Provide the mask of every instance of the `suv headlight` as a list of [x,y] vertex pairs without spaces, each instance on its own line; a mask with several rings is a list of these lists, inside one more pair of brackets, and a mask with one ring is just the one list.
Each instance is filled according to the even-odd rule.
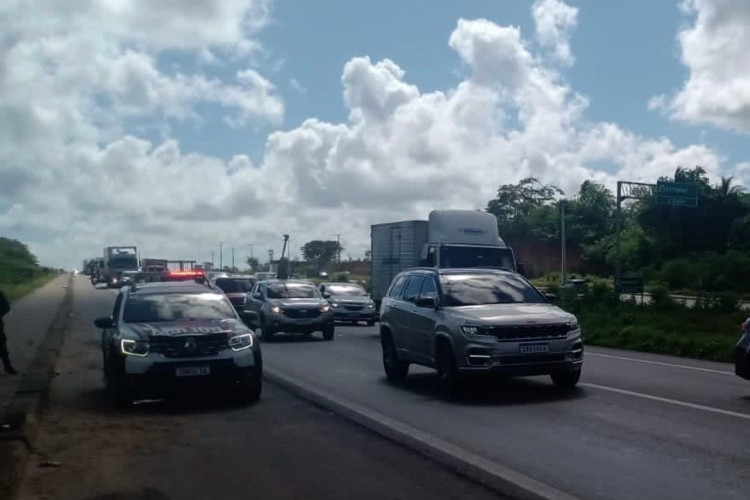
[[121,339],[120,345],[122,353],[126,355],[138,356],[143,357],[148,355],[149,351],[149,343],[145,341],[136,340],[128,339]]
[[254,341],[253,334],[246,334],[236,335],[229,338],[228,343],[233,351],[239,351],[247,349],[253,346]]
[[575,331],[580,329],[580,327],[579,323],[577,319],[573,319],[575,320],[572,320],[567,323],[568,329],[570,331]]
[[368,303],[366,307],[369,309],[374,309],[375,307],[375,306],[374,302],[369,302],[371,303]]
[[334,308],[338,308],[340,305],[340,303],[335,301],[331,302],[330,301],[330,305]]
[[280,314],[282,311],[281,307],[277,306],[274,306],[270,309],[273,314]]
[[481,332],[478,326],[477,326],[466,325],[461,327],[463,333],[467,335],[481,335]]
[[331,306],[329,305],[325,305],[320,308],[320,311],[324,313],[329,311],[331,308]]

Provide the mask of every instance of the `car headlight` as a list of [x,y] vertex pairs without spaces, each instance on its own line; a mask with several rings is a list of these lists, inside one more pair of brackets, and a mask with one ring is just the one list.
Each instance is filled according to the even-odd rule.
[[274,306],[270,309],[272,313],[276,314],[280,314],[282,311],[282,309],[278,306]]
[[143,357],[148,355],[149,351],[149,343],[145,341],[136,340],[128,339],[121,339],[120,348],[121,346],[121,352],[126,355],[138,356]]
[[230,337],[228,343],[233,351],[239,351],[247,349],[253,346],[254,340],[253,335],[248,333],[249,334],[243,334]]
[[468,325],[466,326],[462,326],[461,328],[464,334],[471,335],[479,335],[481,334],[480,330],[478,326],[472,326]]
[[371,302],[369,303],[368,303],[366,307],[369,309],[373,309],[375,308],[375,304]]
[[330,305],[325,305],[320,308],[320,311],[324,313],[330,311],[331,307]]
[[567,324],[569,332],[570,331],[575,331],[580,329],[580,326],[577,319],[575,320],[569,321]]
[[331,302],[330,304],[333,308],[337,308],[341,305],[339,304],[341,303],[333,301],[335,302]]

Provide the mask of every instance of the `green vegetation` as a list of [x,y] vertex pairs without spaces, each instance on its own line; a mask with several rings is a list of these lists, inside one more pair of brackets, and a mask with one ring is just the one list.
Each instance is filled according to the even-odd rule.
[[8,295],[9,300],[14,301],[43,285],[59,274],[60,271],[40,266],[35,256],[31,253],[26,245],[16,240],[0,237],[0,289]]
[[[673,177],[659,180],[698,184],[700,196],[698,207],[679,207],[658,205],[650,190],[644,189],[644,199],[626,201],[623,207],[623,226],[621,236],[622,273],[643,276],[649,288],[666,287],[672,291],[703,292],[733,292],[743,296],[750,296],[750,196],[729,177],[712,186],[704,169],[698,166],[692,169],[677,168]],[[590,181],[584,181],[576,198],[564,201],[557,199],[564,193],[555,186],[543,185],[535,178],[526,178],[517,183],[500,186],[496,197],[488,203],[487,210],[497,216],[501,234],[513,247],[518,242],[531,242],[535,245],[548,244],[554,254],[561,240],[560,222],[561,204],[565,204],[566,238],[568,251],[577,258],[571,270],[584,275],[613,276],[616,260],[616,239],[615,196],[605,187]],[[550,268],[534,262],[524,262],[531,276],[539,277]]]
[[574,293],[553,288],[552,292],[558,294],[558,305],[577,315],[582,327],[586,344],[600,346],[726,362],[732,361],[733,347],[739,337],[739,327],[749,314],[737,311],[736,298],[721,295],[714,297],[705,297],[699,300],[695,307],[689,308],[670,300],[665,290],[656,290],[653,295],[654,303],[647,305],[638,305],[634,302],[620,300],[607,285],[600,284],[593,287],[589,293],[579,296]]

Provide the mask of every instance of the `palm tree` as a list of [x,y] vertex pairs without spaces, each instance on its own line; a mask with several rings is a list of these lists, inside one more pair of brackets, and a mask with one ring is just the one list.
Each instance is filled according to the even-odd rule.
[[716,191],[721,197],[737,196],[743,193],[745,189],[742,185],[733,185],[734,180],[734,176],[723,177],[722,175],[720,183],[715,186]]

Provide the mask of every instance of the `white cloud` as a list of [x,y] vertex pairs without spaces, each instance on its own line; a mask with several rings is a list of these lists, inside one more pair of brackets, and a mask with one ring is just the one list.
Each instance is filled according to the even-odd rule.
[[[292,235],[293,250],[312,238],[331,238],[340,232],[348,254],[361,255],[367,247],[371,223],[425,216],[432,207],[483,208],[501,183],[512,183],[529,174],[559,185],[572,196],[582,181],[590,178],[613,186],[616,179],[651,181],[658,176],[672,173],[676,166],[704,165],[712,174],[718,172],[721,160],[705,146],[677,147],[666,138],[642,138],[611,123],[592,123],[584,119],[588,100],[574,91],[554,65],[535,53],[519,29],[481,20],[459,20],[448,41],[469,73],[454,89],[425,93],[408,81],[406,72],[392,60],[375,61],[357,56],[344,65],[341,80],[349,117],[344,123],[329,123],[313,118],[290,130],[273,132],[267,138],[263,158],[255,164],[240,147],[228,161],[196,153],[172,138],[151,142],[124,132],[123,120],[162,116],[169,119],[202,119],[198,105],[206,103],[226,107],[228,124],[238,127],[254,119],[274,120],[282,110],[271,83],[250,66],[226,81],[200,74],[167,73],[159,65],[159,50],[168,44],[188,50],[160,32],[149,47],[140,47],[112,28],[104,35],[95,29],[45,38],[25,33],[1,39],[0,92],[0,231],[29,241],[45,262],[72,266],[112,242],[130,241],[142,248],[143,256],[206,259],[220,240],[236,246],[255,244],[255,254],[265,256],[265,248],[279,249],[283,232]],[[200,34],[190,47],[193,57],[208,49],[221,64],[237,56],[223,50],[243,43],[232,35]],[[561,41],[569,39],[570,22],[555,21]],[[166,23],[176,36],[193,17],[189,16],[181,22]],[[217,8],[217,24],[221,24],[224,10]]]
[[536,34],[539,44],[546,49],[552,49],[555,59],[565,65],[572,65],[574,61],[569,42],[573,31],[577,24],[578,9],[570,6],[559,0],[537,0],[533,5],[532,9],[536,30]]
[[750,3],[745,0],[684,0],[680,7],[692,23],[680,32],[678,38],[681,49],[682,62],[689,69],[689,76],[681,89],[671,96],[657,96],[649,102],[650,109],[662,109],[672,118],[694,124],[708,124],[750,134],[750,53],[747,49],[750,44]]

